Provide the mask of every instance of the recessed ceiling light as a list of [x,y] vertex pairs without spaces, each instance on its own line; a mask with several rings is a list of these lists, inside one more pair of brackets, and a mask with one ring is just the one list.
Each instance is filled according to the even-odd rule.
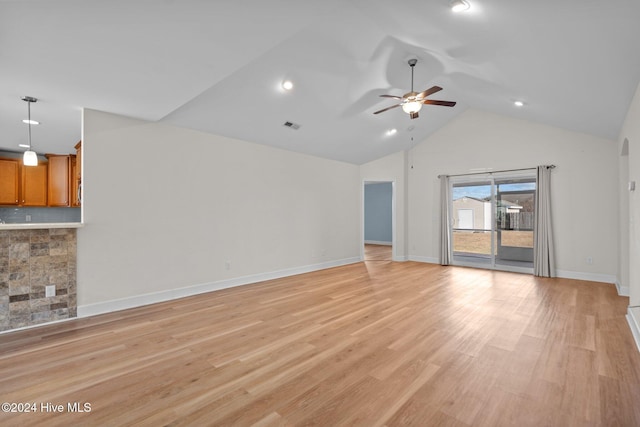
[[521,101],[515,101],[514,104],[516,107],[520,107],[524,106],[524,103]]
[[461,12],[470,9],[470,4],[468,1],[464,0],[455,0],[451,2],[451,8],[453,12]]
[[389,136],[391,136],[397,133],[397,129],[393,128],[394,129],[390,129],[386,131],[386,135]]
[[40,123],[40,122],[34,120],[24,119],[21,121],[26,124],[37,125],[41,124]]
[[293,84],[292,81],[288,80],[284,80],[282,83],[282,85],[283,89],[287,90],[291,90],[293,88]]

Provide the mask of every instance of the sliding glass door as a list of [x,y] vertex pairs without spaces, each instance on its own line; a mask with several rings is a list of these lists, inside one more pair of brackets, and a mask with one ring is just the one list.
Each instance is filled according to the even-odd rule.
[[453,185],[452,194],[452,238],[453,256],[454,264],[476,263],[491,264],[495,249],[493,236],[492,215],[493,184],[491,180],[466,182]]
[[535,190],[535,180],[512,180],[496,180],[495,185],[496,193],[496,252],[495,263],[499,265],[507,265],[533,268],[533,237]]
[[460,177],[452,178],[452,206],[451,237],[453,253],[453,264],[494,268],[516,271],[529,271],[533,266],[533,234],[535,194],[536,184],[534,175],[498,176],[485,177]]

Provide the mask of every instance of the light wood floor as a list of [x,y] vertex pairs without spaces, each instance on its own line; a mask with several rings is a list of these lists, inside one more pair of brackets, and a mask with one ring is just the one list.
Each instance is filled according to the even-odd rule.
[[526,275],[415,263],[367,262],[241,287],[97,317],[0,335],[0,394],[3,402],[91,403],[91,413],[0,413],[0,425],[117,425],[339,426],[343,425],[386,426],[640,426],[640,358],[624,316],[629,299],[618,297],[613,285],[568,280],[536,278]]
[[365,244],[364,247],[364,259],[367,261],[392,261],[392,246],[385,245]]

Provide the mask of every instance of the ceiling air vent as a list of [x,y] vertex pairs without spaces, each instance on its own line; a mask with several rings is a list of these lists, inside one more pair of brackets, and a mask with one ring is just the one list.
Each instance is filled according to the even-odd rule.
[[300,125],[296,124],[292,122],[286,121],[283,125],[292,129],[297,130],[300,128]]

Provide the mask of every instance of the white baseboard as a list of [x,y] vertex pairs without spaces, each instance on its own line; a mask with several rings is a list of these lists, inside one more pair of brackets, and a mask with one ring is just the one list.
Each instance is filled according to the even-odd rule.
[[622,286],[616,281],[615,285],[619,296],[623,296],[628,297],[630,296],[630,288],[627,286]]
[[57,324],[75,320],[78,317],[71,317],[69,318],[61,319],[49,321],[37,324],[21,327],[0,331],[0,335],[7,334],[19,331],[30,329]]
[[628,307],[628,313],[626,316],[628,322],[638,350],[640,351],[640,307]]
[[408,260],[411,261],[426,263],[435,264],[440,264],[440,260],[437,258],[432,257],[428,257],[413,255],[409,255]]
[[355,257],[310,265],[291,268],[267,273],[263,273],[207,283],[181,288],[134,296],[120,299],[78,306],[77,313],[79,318],[92,316],[171,300],[219,290],[244,285],[291,276],[326,269],[356,263],[361,261],[359,257]]
[[611,275],[594,273],[579,272],[563,270],[556,270],[556,276],[560,278],[565,278],[579,280],[598,282],[607,283],[617,283],[617,278],[615,275]]
[[406,256],[393,256],[392,259],[393,261],[400,262],[404,262],[408,261],[408,257]]
[[385,241],[381,241],[365,240],[364,243],[366,244],[381,245],[388,246],[392,246],[392,242]]
[[[629,288],[619,286],[616,276],[603,274],[578,272],[563,270],[557,270],[556,273],[557,277],[589,281],[608,283],[615,283],[618,290],[619,295],[624,296],[629,296]],[[440,258],[411,255],[407,258],[412,261],[435,264],[440,264]],[[524,269],[526,268],[518,269],[517,268],[512,271],[531,274],[531,269]],[[478,267],[477,265],[469,264],[472,267]]]

